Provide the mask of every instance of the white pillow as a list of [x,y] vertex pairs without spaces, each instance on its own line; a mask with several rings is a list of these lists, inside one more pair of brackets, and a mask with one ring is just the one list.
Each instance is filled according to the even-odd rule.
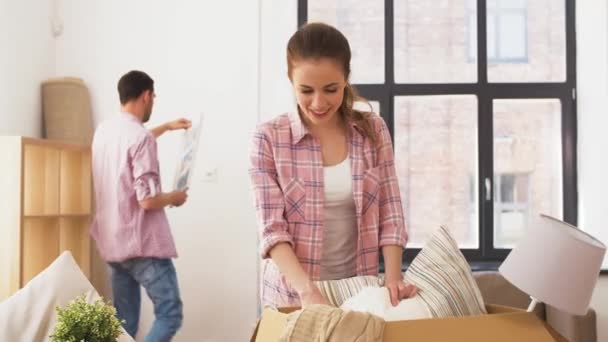
[[380,287],[380,278],[376,276],[356,276],[350,278],[335,280],[316,281],[315,284],[319,289],[324,298],[333,306],[340,307],[345,300],[355,295],[365,287]]
[[431,312],[427,306],[418,295],[407,299],[401,300],[397,306],[393,306],[390,301],[389,290],[385,287],[367,287],[362,289],[359,293],[345,301],[340,307],[341,309],[362,312],[366,312],[382,318],[386,321],[394,321],[432,318]]
[[[70,252],[66,250],[55,261],[12,296],[0,303],[0,341],[21,341],[25,342],[38,341],[50,341],[50,336],[53,332],[57,318],[55,307],[59,306],[63,308],[72,300],[85,292],[87,302],[93,302],[100,298],[96,291],[82,272]],[[118,342],[130,342],[134,341],[123,329],[123,334],[118,338]]]

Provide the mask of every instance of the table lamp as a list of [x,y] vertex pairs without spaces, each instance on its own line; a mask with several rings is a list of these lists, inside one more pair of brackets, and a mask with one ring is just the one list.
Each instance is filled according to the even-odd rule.
[[541,214],[529,227],[520,241],[507,257],[499,268],[499,272],[511,283],[524,292],[530,295],[531,301],[527,311],[531,312],[538,302],[543,302],[563,311],[577,315],[586,315],[593,291],[596,285],[606,249],[604,244],[590,235],[569,224],[555,218]]

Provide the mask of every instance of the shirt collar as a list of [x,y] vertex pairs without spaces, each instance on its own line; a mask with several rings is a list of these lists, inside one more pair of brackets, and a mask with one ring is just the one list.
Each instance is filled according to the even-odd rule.
[[122,111],[121,110],[121,115],[128,120],[131,121],[135,122],[141,125],[143,125],[143,123],[133,114],[128,112]]
[[308,129],[303,122],[298,112],[292,113],[289,114],[289,119],[293,138],[296,145],[302,138],[310,133]]
[[[302,120],[298,112],[292,113],[289,114],[289,119],[293,138],[295,144],[299,143],[301,139],[310,134],[310,132]],[[351,128],[350,131],[355,131],[363,136],[362,128],[353,121],[349,121],[348,127]]]

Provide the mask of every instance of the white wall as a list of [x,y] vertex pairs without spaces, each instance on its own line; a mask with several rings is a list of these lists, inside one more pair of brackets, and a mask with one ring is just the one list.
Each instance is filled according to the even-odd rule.
[[287,76],[286,49],[287,43],[290,37],[297,28],[297,0],[260,0],[261,29],[260,54],[260,121],[268,120],[282,113],[295,110],[295,98]]
[[[576,2],[577,58],[577,82],[578,94],[577,98],[578,148],[579,223],[579,227],[608,244],[608,212],[606,202],[606,194],[608,190],[608,160],[605,155],[608,142],[606,131],[608,123],[608,6],[605,0],[585,0]],[[597,312],[598,341],[608,341],[608,275],[602,275],[595,290],[591,305]],[[604,262],[604,268],[608,268],[608,256]]]
[[[0,45],[2,49],[0,57],[0,135],[21,135],[35,137],[40,137],[42,132],[41,124],[40,85],[42,81],[52,76],[54,69],[54,45],[51,27],[51,1],[27,0],[0,0]],[[27,63],[22,62],[27,59]]]
[[[577,54],[578,122],[578,175],[579,197],[579,226],[602,241],[608,244],[608,232],[606,228],[608,220],[608,212],[605,200],[608,189],[608,159],[604,157],[605,149],[608,144],[606,129],[608,123],[608,6],[605,0],[577,1]],[[608,270],[608,254],[604,260],[604,268]]]
[[[63,0],[60,12],[65,31],[57,41],[57,75],[73,75],[83,78],[91,90],[95,123],[116,114],[119,107],[116,89],[117,78],[130,69],[142,69],[154,77],[157,96],[152,122],[159,123],[184,115],[195,115],[205,111],[205,124],[189,201],[184,207],[167,210],[180,257],[175,261],[184,304],[185,322],[175,341],[245,341],[251,334],[257,313],[256,226],[247,172],[249,138],[258,116],[258,55],[259,9],[258,2],[249,0],[215,1],[187,1],[113,0],[95,1]],[[170,188],[180,141],[177,132],[158,140],[164,189]],[[151,305],[147,300],[143,306],[141,327],[138,340],[149,330],[153,317]],[[218,169],[217,182],[203,182],[205,169]]]

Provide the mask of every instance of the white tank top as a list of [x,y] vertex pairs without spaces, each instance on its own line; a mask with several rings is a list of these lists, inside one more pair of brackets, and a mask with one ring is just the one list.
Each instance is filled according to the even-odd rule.
[[356,276],[356,261],[358,236],[355,205],[353,195],[350,158],[347,158],[337,165],[324,167],[324,191],[325,195],[324,208],[323,244],[321,262],[321,280],[341,279]]

